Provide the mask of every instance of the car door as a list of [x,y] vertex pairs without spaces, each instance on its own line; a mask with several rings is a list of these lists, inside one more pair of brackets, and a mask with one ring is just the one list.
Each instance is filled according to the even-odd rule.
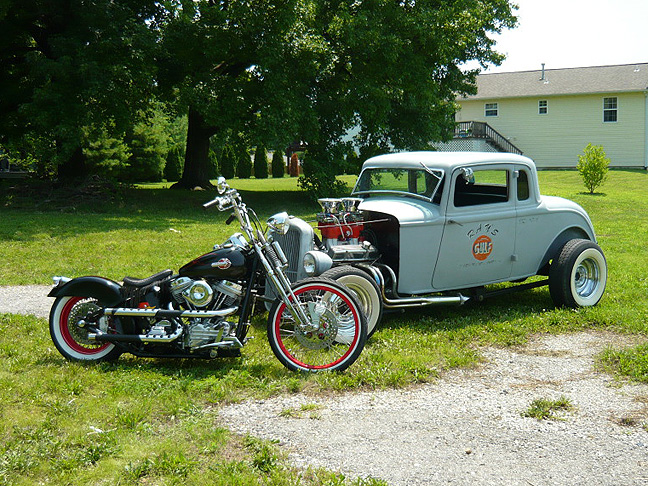
[[516,198],[512,191],[514,172],[514,167],[509,164],[464,166],[453,171],[450,183],[445,224],[435,272],[432,279],[434,289],[439,290],[460,289],[508,280],[511,274],[515,250],[516,228]]

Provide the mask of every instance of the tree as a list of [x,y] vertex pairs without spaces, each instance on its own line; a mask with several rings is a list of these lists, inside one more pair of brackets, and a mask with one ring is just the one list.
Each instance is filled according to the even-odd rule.
[[607,178],[608,169],[610,162],[602,146],[589,143],[585,148],[583,155],[579,155],[579,161],[577,165],[577,169],[583,180],[585,187],[589,190],[590,194],[594,194],[594,190],[603,184]]
[[304,36],[301,19],[309,2],[302,0],[234,2],[217,2],[210,0],[197,0],[193,2],[183,2],[181,11],[171,12],[158,24],[162,37],[158,60],[159,72],[159,85],[178,111],[187,110],[189,123],[184,173],[178,185],[182,187],[209,186],[206,171],[210,137],[225,141],[231,133],[245,133],[249,138],[262,143],[269,143],[296,132],[301,117],[297,108],[299,99],[306,95],[305,89],[290,92],[297,85],[306,85],[306,80],[294,80],[293,64],[299,61],[299,52],[311,50],[310,43],[300,46]]
[[344,137],[353,127],[357,130],[352,142],[359,147],[393,147],[401,149],[423,149],[432,141],[448,139],[453,127],[456,95],[474,93],[477,70],[463,68],[467,61],[476,61],[483,66],[502,61],[502,56],[493,51],[491,35],[516,24],[508,0],[416,1],[368,0],[353,2],[338,0],[306,0],[231,2],[197,1],[183,3],[183,11],[164,22],[160,66],[160,85],[177,96],[177,105],[188,107],[189,121],[186,162],[181,185],[208,184],[204,172],[211,135],[221,139],[228,133],[245,133],[252,139],[275,145],[277,140],[303,140],[308,142],[312,158],[308,184],[331,186],[333,172],[352,143]]
[[333,161],[342,160],[350,145],[343,137],[353,129],[353,144],[363,152],[376,147],[383,151],[395,149],[426,149],[432,141],[449,139],[454,127],[455,100],[458,95],[474,93],[477,70],[469,70],[462,66],[469,61],[476,61],[483,66],[500,63],[503,57],[492,50],[493,42],[488,35],[516,25],[508,0],[464,1],[406,1],[368,0],[351,4],[343,1],[323,2],[314,14],[313,24],[324,27],[320,31],[326,43],[324,71],[318,73],[317,80],[309,97],[310,105],[302,108],[312,114],[312,122],[305,127],[315,126],[316,130],[303,133],[300,138],[309,143],[309,154],[304,169],[308,174],[302,178],[302,185],[308,185],[316,192],[320,186],[327,190],[334,184]]
[[254,174],[255,178],[259,179],[268,178],[268,172],[267,153],[265,148],[262,144],[256,148],[254,159]]
[[283,158],[282,152],[275,149],[272,159],[271,166],[271,172],[273,178],[280,178],[284,177],[285,173],[285,164]]
[[51,155],[60,177],[85,175],[92,167],[88,165],[85,150],[105,136],[117,141],[132,126],[150,99],[154,86],[152,52],[156,47],[156,35],[146,22],[156,15],[160,5],[150,0],[97,0],[90,2],[55,0],[44,2],[33,0],[7,0],[0,12],[0,29],[3,33],[0,45],[0,139],[18,151],[40,149],[34,142],[40,140],[49,140]]

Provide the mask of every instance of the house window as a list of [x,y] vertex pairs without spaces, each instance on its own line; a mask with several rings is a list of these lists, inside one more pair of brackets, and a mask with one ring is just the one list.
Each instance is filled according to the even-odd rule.
[[609,97],[603,99],[603,122],[617,122],[618,110],[617,97]]
[[548,113],[548,101],[546,100],[539,100],[538,103],[538,114],[543,115]]
[[498,103],[486,103],[485,106],[485,116],[488,117],[497,117],[498,115]]

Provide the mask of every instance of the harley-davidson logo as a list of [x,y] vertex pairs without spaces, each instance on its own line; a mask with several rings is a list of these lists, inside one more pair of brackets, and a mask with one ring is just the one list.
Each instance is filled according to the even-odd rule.
[[222,258],[216,262],[212,263],[212,265],[210,266],[220,269],[224,270],[230,268],[232,264],[230,260],[226,258]]
[[480,235],[474,242],[472,248],[472,253],[475,259],[482,261],[486,260],[490,255],[493,249],[493,244],[491,238],[485,235]]

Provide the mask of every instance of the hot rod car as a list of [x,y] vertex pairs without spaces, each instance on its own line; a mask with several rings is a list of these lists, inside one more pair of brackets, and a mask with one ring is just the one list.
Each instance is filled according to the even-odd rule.
[[[566,199],[540,195],[536,167],[530,158],[511,154],[463,152],[409,152],[377,156],[365,162],[351,197],[340,199],[319,199],[323,211],[316,216],[321,239],[305,221],[290,217],[287,234],[273,234],[292,263],[287,272],[291,280],[317,275],[335,279],[355,292],[367,317],[369,334],[375,329],[385,309],[441,304],[462,304],[471,299],[480,300],[490,294],[484,286],[504,282],[517,282],[503,291],[519,290],[548,285],[552,301],[558,306],[575,307],[596,305],[603,295],[607,278],[606,259],[597,243],[592,223],[582,207]],[[520,283],[536,274],[549,277],[529,283]]]

